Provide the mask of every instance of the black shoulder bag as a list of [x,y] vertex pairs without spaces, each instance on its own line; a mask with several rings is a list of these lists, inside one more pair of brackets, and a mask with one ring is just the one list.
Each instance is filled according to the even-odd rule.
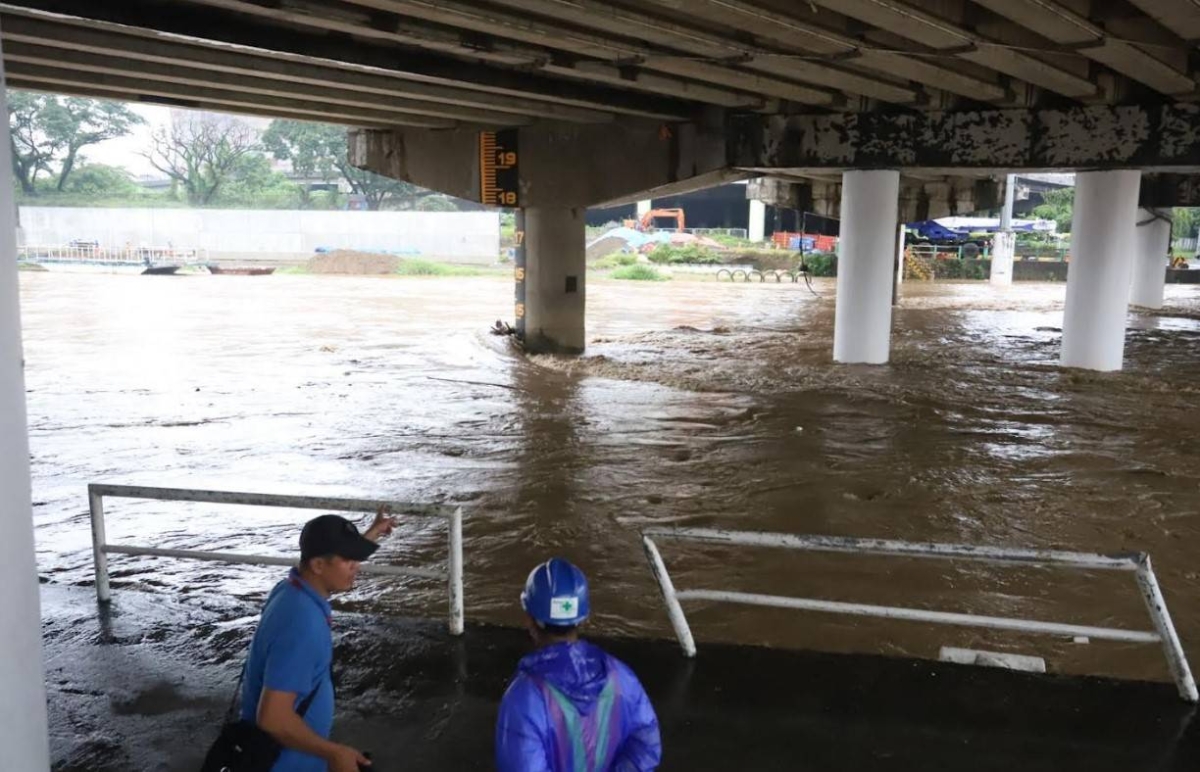
[[[207,753],[200,772],[269,772],[282,752],[282,746],[268,733],[262,729],[252,720],[236,720],[236,707],[246,669],[245,665],[240,676],[221,732]],[[321,686],[319,682],[317,687],[305,697],[295,711],[303,719]]]

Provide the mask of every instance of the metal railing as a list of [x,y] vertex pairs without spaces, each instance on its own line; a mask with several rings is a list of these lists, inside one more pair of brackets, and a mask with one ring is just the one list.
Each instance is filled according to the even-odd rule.
[[208,253],[206,249],[169,246],[131,246],[116,248],[109,248],[92,245],[24,245],[18,247],[17,258],[21,261],[32,262],[40,259],[62,262],[99,262],[125,264],[143,264],[147,261],[167,261],[189,263],[203,263],[208,261]]
[[[681,603],[693,599],[962,626],[987,628],[1056,636],[1084,636],[1101,640],[1161,644],[1172,676],[1182,699],[1194,703],[1198,700],[1197,687],[1148,557],[1145,553],[1106,555],[1050,550],[1041,550],[931,543],[912,543],[888,540],[734,531],[697,528],[654,528],[643,531],[643,544],[649,565],[658,582],[670,620],[685,655],[694,658],[697,649]],[[1133,571],[1155,630],[1151,632],[949,612],[705,589],[676,590],[653,538],[721,544],[792,549],[804,551],[968,560],[1021,565],[1056,566],[1081,570]]]
[[744,228],[685,228],[685,232],[700,236],[711,236],[718,235],[744,239],[748,238],[748,229]]
[[462,507],[381,500],[355,499],[102,484],[90,484],[88,488],[92,533],[97,599],[105,603],[111,599],[107,554],[144,555],[243,564],[292,566],[297,562],[294,558],[204,551],[168,549],[144,546],[111,544],[107,542],[103,501],[105,497],[167,501],[241,505],[344,512],[372,513],[386,507],[395,515],[446,519],[449,526],[448,561],[446,570],[392,566],[363,563],[360,570],[365,573],[447,580],[449,601],[449,627],[451,635],[462,635],[464,628],[463,590]]

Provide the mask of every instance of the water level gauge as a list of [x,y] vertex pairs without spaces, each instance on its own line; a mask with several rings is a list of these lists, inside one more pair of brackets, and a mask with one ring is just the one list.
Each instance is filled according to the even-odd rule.
[[480,175],[480,202],[487,205],[516,208],[520,205],[519,198],[519,169],[518,132],[515,128],[498,131],[484,131],[479,134]]

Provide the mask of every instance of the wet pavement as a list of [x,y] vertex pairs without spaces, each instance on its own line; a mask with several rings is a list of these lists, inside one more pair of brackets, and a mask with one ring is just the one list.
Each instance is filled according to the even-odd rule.
[[[1121,770],[1195,770],[1200,763],[1200,720],[1166,685],[1026,674],[880,656],[790,652],[756,647],[702,645],[697,658],[688,662],[671,641],[600,640],[639,673],[658,712],[664,741],[664,770]],[[108,613],[98,614],[92,591],[48,586],[43,590],[54,759],[56,772],[195,772],[231,696],[239,662],[228,654],[248,642],[250,603],[216,612],[193,599],[183,603],[132,590],[118,592]],[[517,661],[529,646],[523,631],[471,624],[462,639],[451,639],[439,623],[338,612],[335,619],[338,708],[334,738],[371,751],[379,770],[490,770],[496,708]]]
[[[677,525],[1150,554],[1192,664],[1200,660],[1200,580],[1193,549],[1200,532],[1200,447],[1192,417],[1200,394],[1200,287],[1169,286],[1164,312],[1130,314],[1126,371],[1100,375],[1057,368],[1063,285],[907,284],[895,318],[891,366],[845,367],[832,365],[833,282],[795,285],[589,281],[589,352],[578,360],[523,356],[485,328],[511,315],[511,283],[493,278],[413,280],[340,277],[141,277],[23,274],[21,278],[39,568],[47,592],[91,592],[91,550],[85,487],[95,481],[446,502],[465,507],[467,622],[516,626],[516,591],[531,566],[555,552],[580,563],[594,580],[596,634],[665,639],[671,632],[637,540],[640,527]],[[720,549],[671,543],[663,551],[677,584],[1144,629],[1149,623],[1130,576],[945,562]],[[1158,646],[1071,641],[694,602],[687,610],[702,653],[719,642],[843,654],[934,658],[943,644],[1044,656],[1051,671],[1147,679],[1172,694]],[[111,559],[114,593],[182,608],[156,622],[144,652],[181,640],[180,661],[227,662],[239,655],[274,569],[121,556]],[[303,512],[116,500],[108,507],[111,542],[292,556]],[[445,590],[434,581],[366,579],[341,602],[344,609],[383,618],[441,615]],[[444,526],[406,521],[378,555],[386,563],[435,566],[444,560]],[[86,694],[64,691],[53,705],[62,735],[105,737]],[[1026,719],[1006,709],[1007,691],[987,695],[967,712],[1002,726]],[[382,637],[367,673],[405,652],[405,640]],[[47,630],[90,623],[83,604],[60,620],[48,609]],[[132,715],[117,722],[151,746],[153,726]],[[1086,715],[1091,702],[1039,694],[1037,699]],[[1106,703],[1108,727],[1133,721]],[[1107,741],[1067,732],[1065,746]],[[869,730],[889,736],[883,720]]]

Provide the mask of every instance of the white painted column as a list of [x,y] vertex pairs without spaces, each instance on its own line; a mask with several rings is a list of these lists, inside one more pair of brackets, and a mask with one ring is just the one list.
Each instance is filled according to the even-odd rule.
[[1010,231],[998,231],[994,234],[991,255],[990,284],[997,286],[1011,286],[1013,279],[1013,270],[1016,234]]
[[1139,209],[1137,213],[1135,235],[1136,247],[1130,301],[1131,305],[1160,310],[1163,304],[1165,279],[1170,257],[1171,222],[1151,210]]
[[899,172],[892,170],[879,171],[850,171],[843,174],[841,209],[841,228],[834,333],[834,361],[841,363],[885,364],[889,357],[894,263],[897,235]]
[[1010,228],[1015,194],[1015,175],[1009,174],[1006,178],[1005,195],[1000,217],[999,229],[994,235],[991,254],[990,283],[996,286],[1010,286],[1012,282],[1012,275],[1015,250],[1015,235]]
[[897,243],[896,266],[895,279],[897,287],[903,284],[903,278],[905,267],[906,229],[906,224],[902,222],[898,225]]
[[749,206],[748,240],[759,244],[765,240],[765,228],[766,206],[764,202],[754,199],[750,199]]
[[1071,257],[1064,315],[1061,360],[1063,366],[1105,371],[1122,369],[1126,322],[1135,244],[1135,220],[1140,182],[1140,170],[1077,173],[1070,253]]
[[526,349],[535,352],[581,353],[585,345],[585,293],[586,265],[585,242],[585,209],[536,207],[524,209],[525,245],[526,249],[524,319]]
[[[4,565],[5,579],[0,584],[0,605],[5,611],[5,632],[0,638],[0,745],[4,769],[42,771],[50,769],[39,590],[34,544],[28,438],[16,260],[15,217],[9,123],[4,121],[0,144],[0,533],[0,565]],[[7,115],[6,91],[0,87],[0,114]],[[3,80],[3,65],[0,59],[0,86]]]
[[636,216],[640,221],[640,218],[652,210],[653,206],[652,200],[648,199],[646,200],[639,200],[636,204]]

